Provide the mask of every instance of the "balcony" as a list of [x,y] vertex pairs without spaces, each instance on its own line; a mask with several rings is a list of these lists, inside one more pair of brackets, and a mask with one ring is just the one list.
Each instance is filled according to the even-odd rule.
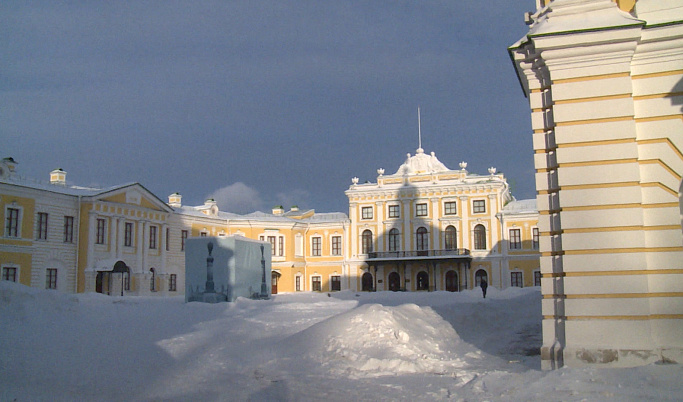
[[374,252],[368,253],[368,260],[382,261],[393,260],[391,261],[410,260],[433,259],[470,259],[470,250],[462,248],[460,249],[425,250],[405,251],[396,251]]

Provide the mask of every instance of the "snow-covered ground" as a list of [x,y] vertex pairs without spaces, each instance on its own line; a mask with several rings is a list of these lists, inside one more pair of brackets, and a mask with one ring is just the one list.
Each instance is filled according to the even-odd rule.
[[281,294],[268,301],[241,300],[219,304],[184,303],[183,298],[110,297],[97,294],[69,295],[29,288],[12,283],[0,282],[0,401],[73,400],[246,400],[261,401],[334,400],[485,400],[602,401],[681,400],[683,396],[683,372],[680,365],[653,365],[630,369],[563,369],[547,372],[540,371],[540,293],[538,289],[489,290],[488,298],[482,300],[480,291],[419,293],[357,292]]

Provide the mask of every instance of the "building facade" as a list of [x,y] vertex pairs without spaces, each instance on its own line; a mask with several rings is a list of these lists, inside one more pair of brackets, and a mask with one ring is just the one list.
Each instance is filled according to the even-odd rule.
[[508,49],[531,109],[539,217],[543,304],[543,337],[542,360],[544,368],[593,364],[631,366],[660,361],[683,361],[683,238],[681,227],[681,176],[683,172],[683,3],[673,0],[547,0],[538,2],[537,12],[527,15],[530,32]]
[[346,192],[349,202],[350,229],[349,264],[356,280],[355,286],[360,290],[427,291],[441,290],[456,291],[478,287],[483,279],[499,289],[514,286],[533,286],[540,283],[537,217],[533,201],[514,201],[504,176],[491,167],[487,176],[472,174],[466,170],[467,163],[461,162],[459,170],[451,170],[441,163],[433,152],[429,156],[420,147],[413,156],[408,154],[405,161],[394,174],[384,175],[384,169],[378,169],[378,176],[375,183],[358,184],[357,177]]
[[220,211],[215,201],[210,199],[200,206],[185,206],[179,193],[170,194],[166,203],[136,182],[105,189],[84,188],[66,185],[66,172],[60,169],[52,172],[49,184],[19,178],[14,171],[17,162],[7,158],[2,161],[4,175],[0,181],[0,210],[6,228],[0,242],[0,261],[3,279],[68,292],[98,292],[113,295],[183,295],[185,288],[185,246],[187,239],[206,236],[241,236],[270,243],[272,293],[312,291],[329,292],[344,290],[364,291],[456,291],[475,288],[484,280],[498,288],[540,285],[537,215],[533,200],[517,201],[512,198],[505,177],[491,168],[486,176],[470,174],[462,162],[460,170],[449,170],[433,155],[427,155],[420,149],[416,155],[410,156],[394,175],[379,174],[377,182],[359,185],[356,178],[346,193],[349,199],[349,213],[317,213],[313,210],[274,208],[269,213],[259,212],[241,215]]

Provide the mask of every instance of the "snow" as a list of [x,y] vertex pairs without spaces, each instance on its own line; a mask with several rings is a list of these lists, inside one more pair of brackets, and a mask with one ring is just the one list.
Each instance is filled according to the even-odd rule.
[[540,372],[540,292],[538,288],[498,290],[492,287],[484,300],[480,291],[416,293],[360,293],[352,292],[279,294],[268,300],[239,299],[235,302],[218,304],[184,303],[183,298],[113,297],[96,294],[67,295],[0,281],[0,401],[53,400],[280,400],[284,401],[313,400],[486,400],[497,401],[542,400],[599,401],[680,400],[683,393],[681,365],[656,365],[627,369],[584,368]]

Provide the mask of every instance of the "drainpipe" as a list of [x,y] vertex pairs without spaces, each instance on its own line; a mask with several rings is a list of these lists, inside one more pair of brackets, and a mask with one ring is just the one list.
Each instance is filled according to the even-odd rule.
[[77,237],[75,259],[75,270],[74,289],[74,293],[78,293],[78,287],[79,265],[79,253],[81,241],[80,231],[81,219],[81,200],[82,196],[78,194],[78,222],[75,226],[77,230]]

